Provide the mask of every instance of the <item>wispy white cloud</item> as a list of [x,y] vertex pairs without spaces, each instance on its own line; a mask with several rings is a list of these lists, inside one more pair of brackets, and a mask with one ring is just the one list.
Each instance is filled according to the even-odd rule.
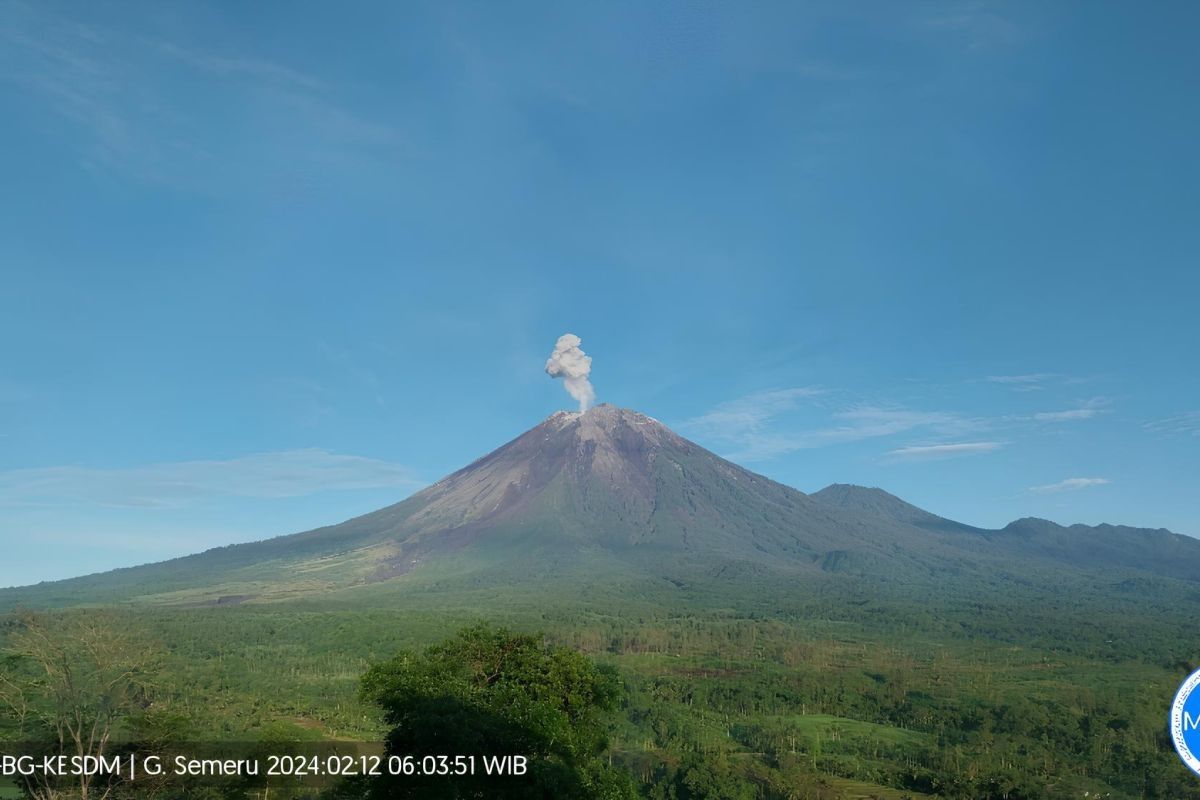
[[1057,493],[1067,491],[1072,491],[1112,483],[1106,478],[1069,478],[1055,483],[1029,487],[1030,492],[1041,494]]
[[0,506],[88,504],[120,507],[177,508],[217,497],[275,498],[296,497],[324,491],[394,487],[411,491],[423,485],[407,467],[378,459],[336,454],[320,449],[303,449],[251,455],[223,461],[195,461],[168,463],[121,469],[108,469],[68,466],[0,471]]
[[1004,442],[990,441],[965,442],[905,447],[889,451],[888,455],[894,459],[911,460],[931,460],[992,452],[1004,446]]
[[1055,373],[1032,373],[1034,374],[986,376],[986,382],[1001,384],[1007,386],[1015,391],[1020,391],[1024,392],[1042,390],[1047,382],[1058,377]]
[[727,457],[736,461],[762,461],[797,451],[884,437],[920,429],[947,435],[975,429],[981,422],[953,413],[861,404],[825,415],[825,424],[798,430],[779,427],[785,422],[777,419],[798,406],[800,400],[825,395],[823,390],[806,387],[802,388],[759,392],[720,405],[707,414],[680,423],[678,427],[686,433],[716,440],[727,445],[724,450]]
[[39,99],[58,116],[88,132],[90,143],[86,161],[115,162],[132,152],[133,126],[120,108],[126,97],[121,72],[114,61],[95,55],[103,52],[110,44],[105,37],[88,28],[66,24],[49,24],[33,7],[17,4],[8,8],[15,12],[0,29],[0,41],[7,56],[1,79],[17,86]]
[[961,46],[971,50],[986,50],[1015,46],[1026,40],[1027,34],[1002,7],[978,0],[963,3],[940,6],[938,14],[920,19],[921,28],[942,32],[953,37]]
[[1039,422],[1066,422],[1090,419],[1108,411],[1109,401],[1105,398],[1093,398],[1071,409],[1035,413],[1032,418]]
[[990,375],[983,378],[984,382],[1000,385],[1014,392],[1035,392],[1058,387],[1073,386],[1093,382],[1102,376],[1092,375],[1074,375],[1052,372],[999,375]]
[[813,387],[797,387],[760,391],[718,405],[709,413],[679,423],[683,430],[725,439],[733,439],[759,431],[767,423],[782,413],[794,409],[801,400],[818,396],[823,393],[821,389]]
[[[252,54],[225,52],[116,29],[77,25],[44,5],[16,3],[0,31],[0,80],[16,86],[67,123],[62,129],[73,134],[78,159],[88,170],[142,181],[207,185],[215,172],[255,175],[254,185],[277,187],[283,177],[298,180],[331,164],[365,157],[376,165],[382,157],[390,160],[404,141],[396,128],[351,110],[344,98],[348,93],[294,67]],[[214,105],[230,112],[215,129],[208,107],[193,105],[191,95],[202,96],[206,91],[216,98]],[[171,87],[180,74],[200,90],[183,97]],[[261,140],[272,140],[273,149],[257,146]]]
[[1200,411],[1193,411],[1166,418],[1145,422],[1142,427],[1148,431],[1158,433],[1187,434],[1200,437]]
[[834,435],[839,431],[852,432],[869,436],[879,436],[902,432],[921,427],[934,426],[948,428],[969,427],[972,423],[959,415],[947,412],[930,412],[901,408],[888,408],[866,405],[861,405],[832,415],[834,419],[844,422],[842,426],[833,429],[829,432]]
[[287,66],[271,61],[235,55],[226,55],[189,48],[164,40],[145,40],[146,45],[195,69],[216,75],[241,79],[248,79],[310,90],[324,89],[325,82]]

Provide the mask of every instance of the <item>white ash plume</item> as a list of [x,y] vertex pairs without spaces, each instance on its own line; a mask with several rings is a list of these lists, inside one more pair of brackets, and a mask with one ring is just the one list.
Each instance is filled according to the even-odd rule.
[[595,399],[595,392],[589,380],[592,359],[580,349],[581,339],[574,334],[566,333],[558,338],[554,350],[546,364],[545,372],[553,378],[563,377],[566,390],[579,402],[581,412],[587,411]]

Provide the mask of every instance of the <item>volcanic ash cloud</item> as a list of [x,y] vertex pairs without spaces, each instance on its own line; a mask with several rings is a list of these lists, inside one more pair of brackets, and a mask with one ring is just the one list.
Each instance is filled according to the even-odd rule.
[[581,412],[586,411],[595,400],[595,392],[589,380],[592,359],[580,349],[581,339],[574,334],[566,333],[558,338],[554,350],[546,363],[545,372],[553,378],[563,378],[566,390],[579,402]]

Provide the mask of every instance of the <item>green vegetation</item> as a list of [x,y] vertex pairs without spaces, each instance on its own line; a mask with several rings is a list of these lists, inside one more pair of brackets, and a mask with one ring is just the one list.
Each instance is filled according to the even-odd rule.
[[[381,707],[390,730],[386,738],[388,756],[450,759],[444,766],[452,777],[382,776],[370,784],[370,797],[455,798],[459,797],[524,798],[561,797],[618,800],[635,797],[632,780],[600,759],[607,745],[602,714],[615,708],[622,691],[614,669],[597,666],[573,649],[545,646],[537,637],[477,626],[461,631],[454,639],[418,654],[404,652],[368,671],[362,680],[363,696]],[[487,775],[487,760],[516,756],[522,759],[519,774]]]
[[[544,587],[506,593],[485,587],[392,595],[370,586],[353,598],[174,609],[144,606],[104,613],[108,629],[156,643],[163,661],[155,677],[155,709],[165,717],[175,715],[191,740],[383,741],[398,721],[377,690],[359,696],[362,675],[448,685],[486,707],[500,707],[488,694],[475,695],[461,642],[412,656],[480,618],[546,638],[519,638],[530,655],[576,651],[620,677],[624,698],[608,722],[606,760],[630,772],[641,795],[651,798],[1057,798],[1101,796],[1182,800],[1200,797],[1197,782],[1171,752],[1163,720],[1175,687],[1197,658],[1200,641],[1179,639],[1189,627],[1187,589],[1163,581],[1139,593],[1064,581],[1059,592],[1008,594],[946,586],[935,606],[918,591],[881,583],[867,596],[852,582],[754,588],[697,577],[669,605],[657,583],[619,593]],[[60,611],[63,620],[88,619],[97,611]],[[409,672],[397,667],[396,653],[409,650]]]

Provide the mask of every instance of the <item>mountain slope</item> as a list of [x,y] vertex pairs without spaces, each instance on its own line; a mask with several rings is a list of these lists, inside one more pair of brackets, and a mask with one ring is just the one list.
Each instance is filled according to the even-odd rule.
[[1039,557],[1069,563],[1085,569],[1104,569],[1121,568],[1141,570],[1159,575],[1200,582],[1200,564],[1196,562],[1195,552],[1200,540],[1163,529],[1148,529],[1105,524],[1090,526],[1078,524],[1067,527],[1043,519],[1023,518],[990,535],[991,539],[1012,553],[1025,557]]
[[810,496],[817,501],[843,510],[854,511],[880,517],[931,530],[982,532],[980,529],[941,517],[910,504],[879,488],[871,488],[848,484],[832,484]]
[[881,489],[844,484],[833,484],[809,496],[814,499],[840,509],[859,512],[906,523],[923,529],[963,534],[963,543],[974,541],[992,553],[1025,560],[1041,560],[1066,564],[1083,569],[1136,569],[1185,580],[1200,581],[1200,564],[1196,559],[1199,540],[1162,529],[1148,529],[1104,524],[1095,526],[1077,524],[1067,527],[1039,518],[1022,518],[999,530],[980,529],[938,516],[908,503]]
[[510,587],[512,591],[548,583],[569,587],[581,581],[614,585],[635,581],[681,585],[699,576],[752,586],[768,577],[791,587],[828,579],[902,582],[935,586],[947,581],[994,581],[996,577],[1064,567],[1091,570],[1134,569],[1191,580],[1200,579],[1200,541],[1167,533],[1103,526],[1100,530],[1020,521],[999,532],[981,530],[933,515],[878,489],[836,484],[810,496],[722,459],[638,412],[602,405],[582,414],[560,412],[503,446],[401,502],[341,524],[260,542],[220,548],[185,558],[0,594],[0,603],[62,604],[138,600],[172,604],[236,603],[331,593],[362,587],[409,589],[470,585]]

